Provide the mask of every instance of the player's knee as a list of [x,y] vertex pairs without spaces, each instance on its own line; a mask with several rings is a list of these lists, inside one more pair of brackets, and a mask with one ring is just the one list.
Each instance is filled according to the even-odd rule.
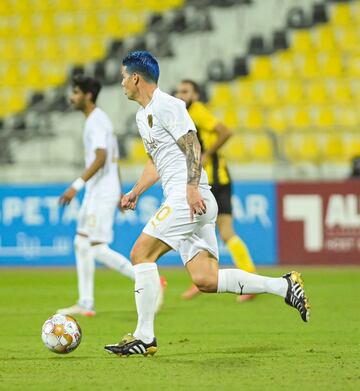
[[209,293],[218,291],[217,290],[217,275],[209,275],[197,274],[192,276],[192,280],[193,282],[198,288],[201,292],[205,292]]
[[77,234],[74,239],[74,246],[76,251],[83,252],[88,251],[90,248],[90,243],[88,237],[82,236],[84,235],[79,235]]

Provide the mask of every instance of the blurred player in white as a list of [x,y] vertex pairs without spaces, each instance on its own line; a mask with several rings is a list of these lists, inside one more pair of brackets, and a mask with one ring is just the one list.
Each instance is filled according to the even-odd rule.
[[303,320],[309,320],[309,307],[300,273],[292,272],[278,278],[265,277],[236,269],[218,269],[218,250],[215,232],[215,224],[217,216],[217,204],[208,184],[207,176],[201,165],[201,149],[196,133],[196,128],[188,113],[184,102],[163,92],[157,87],[159,68],[157,61],[149,52],[139,51],[129,53],[122,61],[123,89],[128,98],[140,104],[136,119],[140,134],[150,158],[145,167],[142,175],[131,191],[123,197],[121,203],[124,208],[135,209],[139,196],[160,179],[162,184],[165,200],[160,208],[149,221],[135,243],[131,253],[131,260],[134,266],[135,276],[135,297],[138,315],[138,323],[134,333],[126,335],[120,343],[105,346],[106,350],[117,355],[154,354],[157,350],[157,343],[154,333],[154,321],[157,297],[159,289],[159,277],[156,262],[162,255],[173,249],[178,251],[195,285],[203,292],[246,294],[270,293],[284,297],[286,303],[298,309]]
[[[69,204],[76,194],[85,186],[85,193],[79,216],[76,236],[74,241],[78,279],[79,300],[77,304],[67,308],[60,309],[56,312],[61,314],[95,316],[94,301],[94,283],[95,259],[109,267],[134,280],[134,273],[133,266],[127,258],[111,249],[108,245],[113,239],[113,226],[114,216],[121,193],[118,164],[118,149],[111,122],[108,116],[103,110],[96,106],[96,100],[101,88],[100,82],[93,78],[80,75],[73,79],[73,89],[70,101],[74,108],[83,112],[86,118],[83,135],[83,139],[85,151],[85,170],[80,177],[76,179],[60,198],[60,203],[64,205]],[[160,290],[159,302],[161,300],[162,290]]]

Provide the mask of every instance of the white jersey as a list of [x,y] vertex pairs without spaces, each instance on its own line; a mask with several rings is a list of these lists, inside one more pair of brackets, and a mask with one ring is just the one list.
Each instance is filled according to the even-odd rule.
[[[160,177],[165,197],[172,193],[177,193],[186,194],[187,172],[186,157],[177,144],[176,141],[186,134],[191,130],[196,131],[194,123],[189,115],[184,102],[164,92],[157,88],[154,92],[151,100],[145,108],[140,108],[137,113],[136,117],[137,125],[147,153],[151,155]],[[209,189],[208,181],[206,172],[202,169],[199,187]]]
[[118,198],[120,194],[120,187],[118,171],[118,148],[111,121],[106,113],[97,106],[86,119],[84,128],[83,139],[85,150],[85,164],[87,169],[94,161],[96,156],[94,152],[98,149],[106,149],[106,161],[104,166],[99,170],[86,183],[86,196],[92,196],[109,199]]

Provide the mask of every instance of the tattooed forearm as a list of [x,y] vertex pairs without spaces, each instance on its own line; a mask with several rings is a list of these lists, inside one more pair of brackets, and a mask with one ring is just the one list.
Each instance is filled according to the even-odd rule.
[[201,147],[196,134],[194,131],[189,131],[186,135],[182,136],[177,142],[178,145],[185,155],[186,156],[187,172],[188,176],[187,183],[193,185],[198,185],[200,180],[201,172]]

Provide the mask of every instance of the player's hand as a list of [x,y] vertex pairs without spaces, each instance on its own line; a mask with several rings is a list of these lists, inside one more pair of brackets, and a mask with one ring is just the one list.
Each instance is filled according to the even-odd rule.
[[76,195],[77,193],[77,192],[74,188],[70,187],[63,193],[59,200],[59,203],[64,206],[68,205]]
[[120,213],[124,213],[125,212],[125,208],[121,205],[123,197],[124,197],[124,194],[121,194],[120,197],[119,201],[117,207],[118,205],[118,209],[122,212]]
[[130,191],[130,192],[126,194],[121,197],[120,205],[123,210],[129,210],[127,209],[134,210],[135,210],[137,203],[139,197],[134,192]]
[[206,213],[206,206],[205,202],[200,193],[197,187],[192,185],[187,185],[187,201],[189,205],[190,209],[190,216],[192,221],[195,214],[200,215],[202,215]]

